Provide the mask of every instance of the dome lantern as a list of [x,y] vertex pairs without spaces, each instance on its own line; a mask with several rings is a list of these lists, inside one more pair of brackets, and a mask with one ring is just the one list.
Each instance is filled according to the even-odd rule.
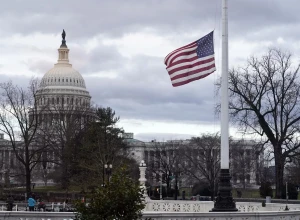
[[62,37],[62,43],[59,49],[58,50],[58,55],[59,55],[58,59],[58,63],[55,65],[60,64],[64,64],[69,66],[70,65],[71,67],[71,64],[69,64],[69,60],[68,56],[69,54],[69,50],[66,44],[66,39],[65,41],[66,34],[63,28]]

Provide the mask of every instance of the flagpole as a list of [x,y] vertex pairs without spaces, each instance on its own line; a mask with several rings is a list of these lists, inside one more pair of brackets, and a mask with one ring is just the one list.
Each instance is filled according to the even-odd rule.
[[229,114],[228,107],[229,109],[228,90],[228,5],[227,0],[222,0],[222,9],[223,7],[222,14],[222,57],[221,55],[222,63],[221,88],[221,169],[229,169],[229,125],[228,118]]
[[221,168],[218,185],[218,194],[214,204],[213,212],[233,212],[237,211],[235,203],[232,197],[232,187],[230,182],[231,178],[229,170],[229,112],[228,83],[228,0],[222,0],[222,58],[221,56],[222,62],[221,91]]

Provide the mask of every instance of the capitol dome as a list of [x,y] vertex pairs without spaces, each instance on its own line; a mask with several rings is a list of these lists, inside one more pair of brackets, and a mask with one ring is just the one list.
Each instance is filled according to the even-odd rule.
[[63,31],[62,36],[62,43],[58,51],[58,61],[53,68],[48,71],[42,78],[39,90],[37,92],[37,97],[39,101],[39,105],[55,105],[59,104],[68,105],[80,105],[89,106],[91,97],[86,89],[85,82],[83,78],[80,73],[76,70],[72,68],[72,64],[69,63],[69,50],[66,44],[65,35],[66,37],[65,31]]

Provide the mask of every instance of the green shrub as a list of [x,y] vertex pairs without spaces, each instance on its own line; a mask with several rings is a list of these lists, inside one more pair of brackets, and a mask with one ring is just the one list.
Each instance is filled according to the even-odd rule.
[[260,196],[264,198],[268,196],[273,197],[273,191],[271,185],[271,183],[269,182],[262,182],[260,188],[259,187],[260,195]]
[[195,184],[192,190],[193,197],[194,196],[198,195],[203,196],[211,196],[211,191],[208,185],[209,184],[203,183],[199,183]]

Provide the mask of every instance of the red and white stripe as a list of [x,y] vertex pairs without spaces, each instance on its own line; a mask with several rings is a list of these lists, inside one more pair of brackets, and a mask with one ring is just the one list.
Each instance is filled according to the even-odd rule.
[[208,57],[198,58],[197,53],[197,41],[194,42],[187,45],[177,49],[167,55],[164,61],[165,65],[170,77],[172,84],[174,87],[183,85],[196,80],[203,78],[207,76],[216,70],[215,65],[215,60],[214,55],[206,56]]

